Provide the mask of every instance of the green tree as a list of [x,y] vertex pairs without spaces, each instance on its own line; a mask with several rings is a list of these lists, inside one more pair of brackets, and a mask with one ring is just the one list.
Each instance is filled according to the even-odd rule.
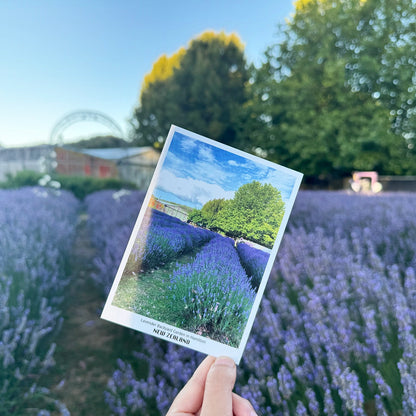
[[228,201],[224,199],[214,199],[207,202],[201,209],[201,213],[204,223],[206,227],[211,229],[215,229],[215,221],[219,212],[227,205]]
[[234,197],[223,209],[218,212],[214,225],[228,235],[232,237],[242,237],[271,248],[277,235],[285,210],[285,205],[278,190],[270,184],[262,184],[256,180],[240,187],[236,192]]
[[124,147],[129,147],[130,143],[123,139],[114,136],[108,135],[110,136],[98,136],[92,137],[88,139],[83,139],[76,142],[70,143],[70,147],[81,148],[101,148]]
[[185,51],[183,48],[170,58],[164,56],[156,62],[152,71],[146,78],[141,92],[140,101],[131,120],[134,131],[134,142],[141,145],[150,144],[161,147],[172,123],[228,144],[236,142],[238,131],[238,116],[240,108],[246,100],[245,86],[248,78],[247,66],[242,43],[236,35],[228,35],[221,33],[206,32],[190,42],[189,46]]
[[200,210],[196,209],[192,210],[188,217],[189,221],[201,226],[211,229],[216,229],[215,223],[217,219],[219,212],[225,208],[230,201],[223,199],[214,199],[208,201]]
[[189,214],[188,217],[188,221],[193,223],[197,225],[202,227],[205,226],[204,221],[204,220],[201,214],[201,210],[197,209],[193,209]]
[[257,71],[254,86],[256,98],[251,102],[251,111],[255,116],[256,123],[250,150],[303,172],[308,176],[338,177],[350,174],[351,170],[377,170],[382,173],[410,173],[416,169],[412,131],[415,116],[409,109],[413,100],[411,92],[414,88],[415,58],[415,5],[403,0],[382,1],[376,0],[305,0],[296,2],[296,12],[283,31],[283,41],[268,50],[266,63]]

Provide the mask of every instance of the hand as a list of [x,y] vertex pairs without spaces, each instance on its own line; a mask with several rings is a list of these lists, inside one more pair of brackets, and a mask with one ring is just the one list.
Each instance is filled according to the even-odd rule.
[[200,365],[187,383],[177,396],[168,411],[167,416],[257,416],[249,401],[232,392],[236,378],[236,367],[233,360],[227,357],[223,357],[215,358],[209,355]]

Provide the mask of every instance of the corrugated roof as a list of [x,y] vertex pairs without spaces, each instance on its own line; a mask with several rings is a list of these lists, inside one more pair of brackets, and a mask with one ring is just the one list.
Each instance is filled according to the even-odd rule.
[[145,147],[138,147],[116,148],[102,148],[88,149],[84,149],[78,150],[82,153],[86,154],[103,159],[112,160],[119,160],[130,157],[142,154],[152,149],[152,147],[149,146]]

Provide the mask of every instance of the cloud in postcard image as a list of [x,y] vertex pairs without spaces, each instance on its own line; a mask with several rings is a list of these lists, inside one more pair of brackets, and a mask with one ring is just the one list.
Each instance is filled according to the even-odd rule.
[[214,199],[231,199],[235,196],[233,191],[225,191],[220,185],[205,182],[197,179],[180,177],[176,176],[174,172],[169,170],[163,170],[163,173],[160,177],[157,185],[157,189],[155,193],[162,191],[166,194],[172,194],[177,198],[172,198],[172,202],[177,202],[174,200],[179,199],[187,203],[191,206],[201,208],[207,201]]
[[279,190],[284,201],[288,201],[290,197],[295,181],[295,176],[256,161],[248,157],[244,157],[219,147],[176,133],[173,138],[159,176],[158,184],[156,185],[155,194],[173,202],[180,202],[192,207],[200,208],[208,201],[214,199],[232,199],[235,193],[242,185],[254,181],[258,181],[263,184],[271,184]]

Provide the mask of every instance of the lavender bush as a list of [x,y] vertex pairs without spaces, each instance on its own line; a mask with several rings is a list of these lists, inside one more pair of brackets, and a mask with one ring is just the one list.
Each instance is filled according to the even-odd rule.
[[192,226],[176,218],[154,209],[148,209],[144,217],[136,240],[133,246],[127,263],[125,272],[137,272],[156,268],[176,259],[178,256],[196,249],[204,243],[210,240],[215,234],[208,230]]
[[[157,210],[147,210],[120,281],[117,293],[113,303],[118,306],[207,337],[237,346],[252,306],[255,295],[234,247],[234,240],[219,235],[208,230],[192,226]],[[136,291],[142,293],[145,287],[146,295],[136,299]],[[182,255],[189,252],[193,254],[184,261]],[[175,259],[181,259],[175,264],[165,265]],[[146,276],[137,274],[152,269]],[[160,271],[154,274],[156,268]]]
[[[53,338],[62,321],[60,307],[63,297],[63,292],[68,283],[67,254],[71,247],[74,235],[79,204],[73,195],[66,192],[55,192],[39,188],[24,188],[19,190],[0,190],[0,227],[1,231],[0,248],[0,336],[0,414],[23,414],[36,412],[36,400],[40,397],[53,403],[54,399],[48,398],[48,391],[38,386],[39,377],[46,372],[54,363],[53,356],[55,348]],[[64,415],[66,411],[63,404],[57,403]]]
[[96,192],[87,196],[85,201],[88,218],[88,225],[90,229],[92,241],[97,248],[97,254],[94,259],[94,263],[97,271],[92,277],[99,287],[102,288],[104,295],[108,294],[115,275],[124,252],[136,219],[145,195],[143,191],[129,191],[125,190],[117,191],[105,190]]
[[[250,399],[259,413],[264,415],[319,414],[336,415],[415,414],[416,356],[415,326],[416,310],[416,221],[413,213],[416,196],[411,194],[383,194],[375,196],[349,195],[343,193],[315,192],[301,192],[298,197],[244,355],[239,369],[237,392]],[[138,335],[143,347],[131,360],[119,361],[119,367],[109,382],[106,399],[113,413],[119,415],[164,414],[175,396],[201,359],[198,353],[146,336]]]
[[270,254],[259,249],[252,247],[245,243],[239,243],[237,246],[237,251],[239,255],[241,263],[250,278],[250,282],[252,286],[256,291],[260,285]]
[[305,192],[300,193],[290,220],[291,225],[298,228],[303,228],[308,232],[321,228],[326,235],[336,235],[342,233],[348,235],[353,243],[361,245],[360,251],[363,256],[367,255],[367,247],[371,245],[370,253],[374,250],[386,265],[396,264],[403,271],[408,267],[416,268],[416,255],[415,251],[416,231],[414,216],[414,194],[399,193],[381,194],[368,197],[356,194],[337,193],[335,199],[330,192]]
[[238,346],[255,298],[255,293],[251,286],[247,275],[242,267],[237,253],[234,247],[234,241],[225,237],[217,236],[204,246],[192,262],[178,266],[171,276],[169,286],[164,299],[169,314],[165,318],[165,322],[196,333],[236,347]]

